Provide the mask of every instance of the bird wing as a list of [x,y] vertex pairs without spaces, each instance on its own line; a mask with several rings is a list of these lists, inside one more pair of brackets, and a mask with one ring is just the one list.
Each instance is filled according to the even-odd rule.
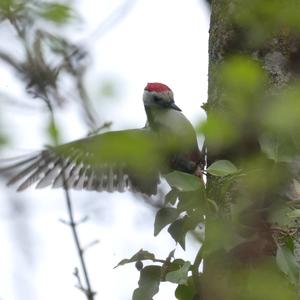
[[44,150],[26,159],[21,159],[6,167],[1,169],[0,172],[8,171],[16,173],[9,181],[8,185],[19,183],[17,191],[21,191],[36,183],[36,188],[43,188],[47,186],[58,187],[64,187],[80,190],[108,191],[109,192],[117,191],[122,192],[128,189],[141,192],[149,195],[156,194],[159,181],[159,168],[162,158],[158,155],[160,152],[158,148],[157,138],[155,134],[147,128],[137,129],[118,131],[114,131],[92,136],[54,147],[48,147]]

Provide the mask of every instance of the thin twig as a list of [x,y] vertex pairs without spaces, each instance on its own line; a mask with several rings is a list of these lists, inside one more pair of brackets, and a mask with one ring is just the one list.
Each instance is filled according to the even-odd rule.
[[83,272],[84,279],[86,286],[86,288],[81,288],[81,289],[85,294],[88,300],[94,300],[94,297],[96,293],[92,290],[88,273],[87,268],[84,257],[84,251],[82,247],[81,246],[78,234],[76,225],[77,225],[74,219],[73,210],[73,208],[71,200],[65,178],[64,181],[64,186],[65,196],[67,207],[68,214],[69,218],[69,222],[72,232],[75,243],[79,258],[81,267]]
[[99,127],[95,129],[90,130],[87,135],[88,136],[90,136],[98,134],[103,130],[111,127],[112,123],[111,121],[107,122],[104,122],[103,125],[102,125]]
[[86,245],[82,248],[83,252],[85,252],[90,248],[98,244],[99,243],[101,242],[99,240],[95,240],[91,242]]
[[[88,217],[85,217],[81,220],[76,223],[73,212],[73,208],[68,188],[68,186],[64,170],[64,166],[62,165],[63,188],[64,188],[66,202],[68,215],[69,219],[68,221],[63,221],[64,224],[68,224],[70,226],[73,236],[78,254],[81,267],[83,274],[83,276],[85,283],[86,288],[82,285],[79,274],[78,270],[76,267],[74,274],[77,278],[79,284],[79,288],[86,296],[87,300],[94,300],[94,297],[97,293],[92,290],[91,286],[88,272],[84,257],[84,250],[80,243],[79,236],[77,230],[77,226],[81,223],[86,221]],[[52,119],[54,125],[55,123],[54,114],[52,106],[47,96],[41,98],[46,102]]]

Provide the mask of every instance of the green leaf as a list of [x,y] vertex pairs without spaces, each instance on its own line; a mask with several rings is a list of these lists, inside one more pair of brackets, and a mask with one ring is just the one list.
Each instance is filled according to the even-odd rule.
[[11,0],[1,0],[0,3],[0,10],[2,10],[6,12],[8,12],[12,5],[13,5],[13,1]]
[[165,264],[162,266],[164,273],[164,278],[165,280],[165,275],[171,272],[176,271],[177,271],[184,265],[185,261],[182,259],[174,259],[171,263],[171,261],[168,257]]
[[178,212],[177,209],[170,207],[166,207],[162,208],[157,212],[154,225],[154,236],[157,236],[162,229],[169,224],[176,220],[179,214],[179,210]]
[[299,118],[300,112],[300,91],[299,84],[294,85],[289,85],[285,88],[280,90],[280,91],[272,100],[264,116],[263,120],[266,127],[269,131],[274,133],[277,135],[285,137],[287,135],[292,135],[296,134],[296,138],[299,136],[300,128]]
[[288,217],[293,219],[298,218],[300,217],[300,209],[293,209],[291,212],[287,213],[287,215]]
[[0,0],[0,22],[6,19],[11,20],[13,19],[11,18],[17,19],[22,18],[23,14],[24,16],[24,11],[27,6],[26,3],[27,5],[26,1],[6,0]]
[[124,259],[119,262],[114,268],[116,268],[122,265],[123,265],[134,262],[138,261],[147,260],[155,260],[155,258],[154,254],[149,252],[142,249],[141,249],[129,259]]
[[1,133],[0,134],[0,147],[1,147],[7,144],[9,141],[7,137],[8,136],[6,136]]
[[47,131],[49,136],[51,140],[54,145],[58,145],[59,143],[60,138],[59,136],[59,132],[53,119],[51,119],[48,124]]
[[172,237],[175,241],[175,242],[180,244],[183,249],[185,249],[185,236],[188,230],[186,230],[186,226],[185,225],[187,216],[185,216],[181,219],[179,219],[174,222],[169,226],[168,231]]
[[186,214],[185,216],[175,221],[169,226],[168,231],[174,240],[178,243],[179,243],[182,248],[185,249],[185,237],[188,231],[194,229],[197,224],[196,224],[194,219],[193,218],[189,218]]
[[141,270],[140,274],[140,278],[138,283],[139,287],[134,291],[133,295],[132,300],[152,300],[154,295],[159,291],[159,287],[161,275],[161,267],[152,265],[153,266],[147,266]]
[[[226,97],[229,103],[231,109],[242,114],[246,113],[246,109],[252,106],[254,109],[257,102],[258,104],[258,99],[252,96],[258,96],[260,91],[265,88],[264,84],[266,83],[266,75],[263,69],[257,60],[249,58],[249,56],[235,55],[226,60],[222,65],[217,75],[220,83],[226,90],[226,94],[221,97]],[[238,118],[241,116],[235,116]]]
[[220,161],[216,161],[210,165],[207,169],[207,172],[212,175],[217,176],[225,176],[237,173],[238,171],[238,170],[234,164],[227,160],[218,160]]
[[187,284],[188,274],[191,264],[189,261],[186,261],[183,266],[179,269],[175,271],[169,272],[166,276],[166,280],[172,282],[172,283],[183,284]]
[[233,123],[231,118],[217,111],[210,111],[207,120],[199,125],[197,129],[198,132],[205,135],[205,141],[213,151],[220,151],[220,149],[225,149],[236,142],[239,138],[240,134],[239,129]]
[[168,203],[172,205],[175,205],[176,202],[179,194],[179,191],[175,188],[173,189],[169,192],[167,194],[165,197],[165,204],[169,204]]
[[58,3],[44,3],[40,12],[40,14],[43,18],[52,22],[60,24],[65,23],[71,18],[71,8],[68,6],[64,4]]
[[297,263],[295,257],[289,248],[285,246],[279,246],[277,250],[276,259],[277,264],[280,270],[287,275],[290,280],[295,285],[298,281],[298,275],[299,271],[298,268],[299,268]]
[[198,177],[193,175],[178,171],[175,171],[165,175],[165,177],[168,183],[172,188],[176,188],[180,191],[193,191],[204,188],[202,180]]
[[175,295],[178,300],[193,300],[195,299],[194,296],[195,293],[193,285],[190,285],[189,282],[191,278],[189,278],[188,281],[188,285],[178,285],[175,291]]
[[177,206],[177,210],[184,212],[184,211],[189,212],[193,211],[196,209],[205,209],[205,198],[206,200],[204,188],[203,190],[199,190],[191,192],[182,192],[179,197],[178,205]]
[[291,149],[290,142],[281,138],[273,136],[269,135],[271,136],[263,135],[259,140],[260,146],[262,150],[267,156],[268,158],[273,160],[276,162],[290,162],[291,160],[292,153]]
[[295,217],[293,214],[295,210],[294,210],[290,208],[285,204],[281,206],[280,206],[275,209],[271,210],[269,216],[269,220],[272,224],[276,224],[276,226],[283,227],[290,227],[294,226],[294,222],[293,218],[296,218],[300,216],[300,211],[299,209],[297,213],[296,211]]

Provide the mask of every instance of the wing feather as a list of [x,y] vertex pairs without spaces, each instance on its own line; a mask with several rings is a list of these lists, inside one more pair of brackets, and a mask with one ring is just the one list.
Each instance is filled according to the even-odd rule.
[[28,166],[16,175],[9,180],[7,184],[8,186],[13,184],[17,182],[28,175],[29,174],[34,170],[37,168],[39,168],[42,163],[43,163],[43,159],[41,158],[40,158],[32,164]]
[[[151,140],[153,135],[149,129],[139,129],[109,132],[89,137],[55,147],[49,147],[38,154],[22,160],[8,166],[4,168],[0,168],[0,174],[4,172],[16,172],[14,176],[6,184],[11,185],[20,182],[17,190],[21,191],[36,183],[36,188],[43,188],[49,186],[54,188],[63,187],[65,179],[67,187],[79,190],[83,189],[88,190],[114,192],[114,191],[123,192],[126,190],[136,190],[150,195],[156,193],[156,186],[159,181],[158,166],[154,164],[153,154],[158,152]],[[149,168],[154,168],[149,173]],[[148,170],[144,173],[144,169]]]
[[53,168],[49,168],[44,177],[37,183],[36,188],[40,189],[48,186],[52,184],[54,180],[58,175],[60,172],[62,168],[61,165],[62,163],[60,158],[56,158],[58,159],[54,162],[54,164]]

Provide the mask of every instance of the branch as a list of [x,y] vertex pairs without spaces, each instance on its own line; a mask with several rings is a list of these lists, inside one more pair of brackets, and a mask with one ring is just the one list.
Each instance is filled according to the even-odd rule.
[[76,276],[80,284],[79,286],[80,290],[82,290],[88,300],[94,300],[94,297],[96,293],[92,290],[88,273],[87,268],[84,257],[84,251],[80,243],[80,242],[77,230],[77,224],[74,219],[72,202],[70,197],[69,192],[65,178],[64,179],[64,188],[68,214],[69,218],[69,225],[71,228],[72,232],[79,258],[81,267],[83,272],[83,275],[86,287],[83,287],[83,286],[80,280],[78,272],[76,272]]
[[[68,221],[61,221],[65,224],[69,225],[71,229],[79,258],[85,284],[85,288],[83,285],[80,278],[79,273],[77,268],[75,268],[74,275],[76,276],[78,283],[77,287],[83,292],[88,300],[94,300],[96,292],[92,290],[88,273],[87,268],[84,257],[84,250],[80,243],[79,236],[77,230],[77,226],[83,222],[87,221],[87,216],[78,222],[75,221],[73,212],[73,208],[68,188],[68,186],[64,170],[64,166],[62,162],[61,169],[62,167],[63,186],[65,194],[65,198],[66,202],[68,215],[69,219]],[[55,124],[54,114],[53,109],[49,100],[47,97],[42,98],[48,106],[51,116],[53,123]]]

